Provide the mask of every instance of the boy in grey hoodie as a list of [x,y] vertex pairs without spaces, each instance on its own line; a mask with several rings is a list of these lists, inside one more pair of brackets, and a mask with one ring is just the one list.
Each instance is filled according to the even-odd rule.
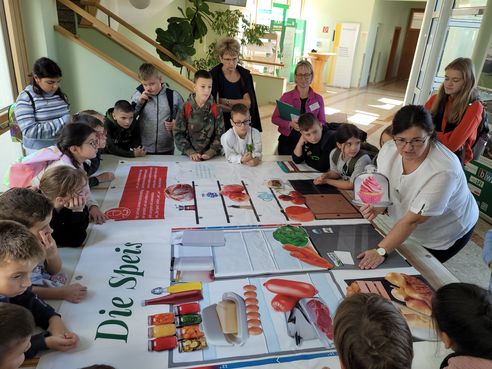
[[179,93],[166,87],[159,72],[152,64],[145,63],[140,66],[138,73],[139,78],[142,84],[138,87],[131,100],[135,108],[135,113],[139,122],[142,145],[147,154],[168,154],[172,155],[174,152],[174,142],[172,132],[177,112],[183,105],[183,99]]

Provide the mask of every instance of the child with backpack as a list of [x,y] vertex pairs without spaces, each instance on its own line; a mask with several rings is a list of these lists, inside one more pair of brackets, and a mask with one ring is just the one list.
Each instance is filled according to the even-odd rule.
[[103,121],[98,118],[97,115],[87,114],[84,112],[80,112],[74,116],[72,121],[78,123],[86,124],[87,125],[95,130],[98,142],[98,151],[95,158],[85,162],[83,165],[88,177],[89,188],[97,186],[101,183],[110,182],[116,178],[113,172],[104,172],[94,175],[98,171],[102,159],[101,154],[106,147],[107,141],[107,133]]
[[[26,157],[20,165],[29,169],[27,175],[30,181],[31,186],[38,187],[44,172],[50,168],[61,165],[66,165],[75,168],[84,172],[83,163],[88,160],[95,158],[98,148],[98,142],[96,132],[90,127],[81,123],[69,123],[62,130],[57,145],[39,151],[31,156]],[[89,196],[87,203],[90,216],[90,220],[98,224],[104,223],[107,218],[101,211],[96,201]],[[11,187],[16,187],[16,182],[12,182],[12,166],[10,171],[11,177],[10,183]],[[87,193],[90,194],[90,190],[87,183],[86,188]]]
[[172,155],[174,152],[174,142],[172,133],[175,122],[176,115],[183,105],[183,99],[179,93],[166,87],[162,80],[162,77],[156,67],[149,63],[145,63],[140,66],[138,73],[140,84],[131,99],[135,109],[135,113],[140,127],[141,143],[147,154],[167,154]]
[[[431,112],[437,134],[437,139],[458,156],[463,165],[467,164],[471,159],[478,159],[482,152],[488,139],[488,125],[486,124],[487,114],[478,96],[478,90],[475,86],[475,74],[472,60],[468,58],[457,58],[445,67],[445,79],[438,92],[429,99],[424,106]],[[477,139],[480,143],[480,152],[476,152]]]
[[492,295],[484,289],[472,284],[464,283],[452,283],[437,289],[432,301],[432,316],[437,332],[446,348],[454,351],[443,360],[440,369],[488,369],[492,368]]
[[330,156],[330,170],[314,179],[314,184],[318,185],[323,184],[327,184],[335,187],[339,189],[352,190],[354,187],[353,183],[356,177],[362,173],[367,165],[371,164],[371,157],[361,149],[361,145],[366,137],[366,133],[361,130],[352,124],[341,124],[335,133],[336,148],[331,151]]
[[222,112],[213,99],[211,95],[212,83],[212,77],[209,71],[199,70],[195,73],[194,80],[194,93],[191,93],[187,101],[178,113],[173,131],[175,136],[176,146],[182,153],[190,157],[192,161],[208,160],[216,155],[220,154],[222,148],[220,140],[224,130],[224,124]]
[[335,147],[335,130],[331,129],[331,125],[323,125],[313,113],[308,112],[300,115],[298,122],[300,137],[296,145],[292,154],[292,160],[296,163],[300,163],[304,162],[309,166],[321,172],[327,172],[330,168],[330,153]]
[[69,104],[66,96],[61,90],[59,86],[62,75],[61,69],[54,61],[45,57],[43,57],[35,61],[33,68],[31,84],[26,87],[19,95],[16,101],[15,112],[15,118],[22,132],[22,136],[23,146],[28,155],[35,151],[55,144],[57,138],[64,125],[70,122]]

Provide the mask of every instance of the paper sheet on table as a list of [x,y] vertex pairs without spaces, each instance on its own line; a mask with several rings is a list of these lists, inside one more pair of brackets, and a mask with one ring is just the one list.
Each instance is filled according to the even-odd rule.
[[346,251],[339,251],[335,250],[334,252],[335,254],[340,260],[344,265],[354,265],[354,261],[352,256],[350,252]]

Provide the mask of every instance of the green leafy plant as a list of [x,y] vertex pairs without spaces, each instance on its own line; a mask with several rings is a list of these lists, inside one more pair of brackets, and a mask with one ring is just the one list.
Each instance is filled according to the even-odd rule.
[[[191,6],[184,9],[177,7],[183,17],[172,17],[167,20],[168,26],[166,30],[159,28],[156,29],[156,41],[165,48],[170,51],[181,60],[190,62],[192,56],[196,54],[196,50],[194,45],[197,40],[201,43],[208,30],[207,23],[218,35],[238,38],[239,34],[242,33],[240,40],[242,45],[251,44],[262,45],[261,39],[269,30],[269,26],[251,24],[240,10],[210,11],[208,4],[203,0],[191,0]],[[210,69],[214,66],[219,63],[218,57],[215,52],[216,41],[212,41],[208,47],[206,57],[193,61],[193,65],[199,69]],[[171,61],[176,67],[182,66],[163,53],[157,50],[157,52],[162,60],[167,61]]]
[[[252,44],[261,46],[263,44],[261,38],[269,31],[269,27],[264,25],[251,24],[249,21],[240,10],[232,10],[228,9],[224,11],[218,11],[213,13],[213,21],[210,25],[215,32],[222,37],[231,37],[238,38],[239,34],[242,33],[240,40],[241,45]],[[219,59],[215,51],[216,41],[213,41],[209,46],[205,57],[193,61],[193,65],[197,68],[204,69],[210,69],[219,63]]]
[[[196,51],[194,47],[195,40],[202,42],[203,38],[208,32],[206,21],[210,23],[213,15],[209,8],[208,4],[201,0],[191,0],[191,6],[183,10],[180,6],[178,9],[183,17],[172,17],[167,20],[168,26],[166,30],[159,28],[156,29],[156,41],[175,55],[181,60],[190,62],[191,56],[195,55]],[[158,53],[162,60],[167,61],[172,61],[175,66],[180,67],[178,63],[170,59],[168,56],[157,50]]]

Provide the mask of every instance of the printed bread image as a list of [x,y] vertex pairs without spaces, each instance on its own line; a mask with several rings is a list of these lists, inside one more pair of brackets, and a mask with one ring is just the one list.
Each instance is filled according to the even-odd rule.
[[394,298],[406,304],[406,306],[427,316],[431,316],[431,302],[433,293],[430,287],[417,277],[407,275],[402,273],[390,272],[384,278],[393,285],[398,286],[393,289],[391,293]]

